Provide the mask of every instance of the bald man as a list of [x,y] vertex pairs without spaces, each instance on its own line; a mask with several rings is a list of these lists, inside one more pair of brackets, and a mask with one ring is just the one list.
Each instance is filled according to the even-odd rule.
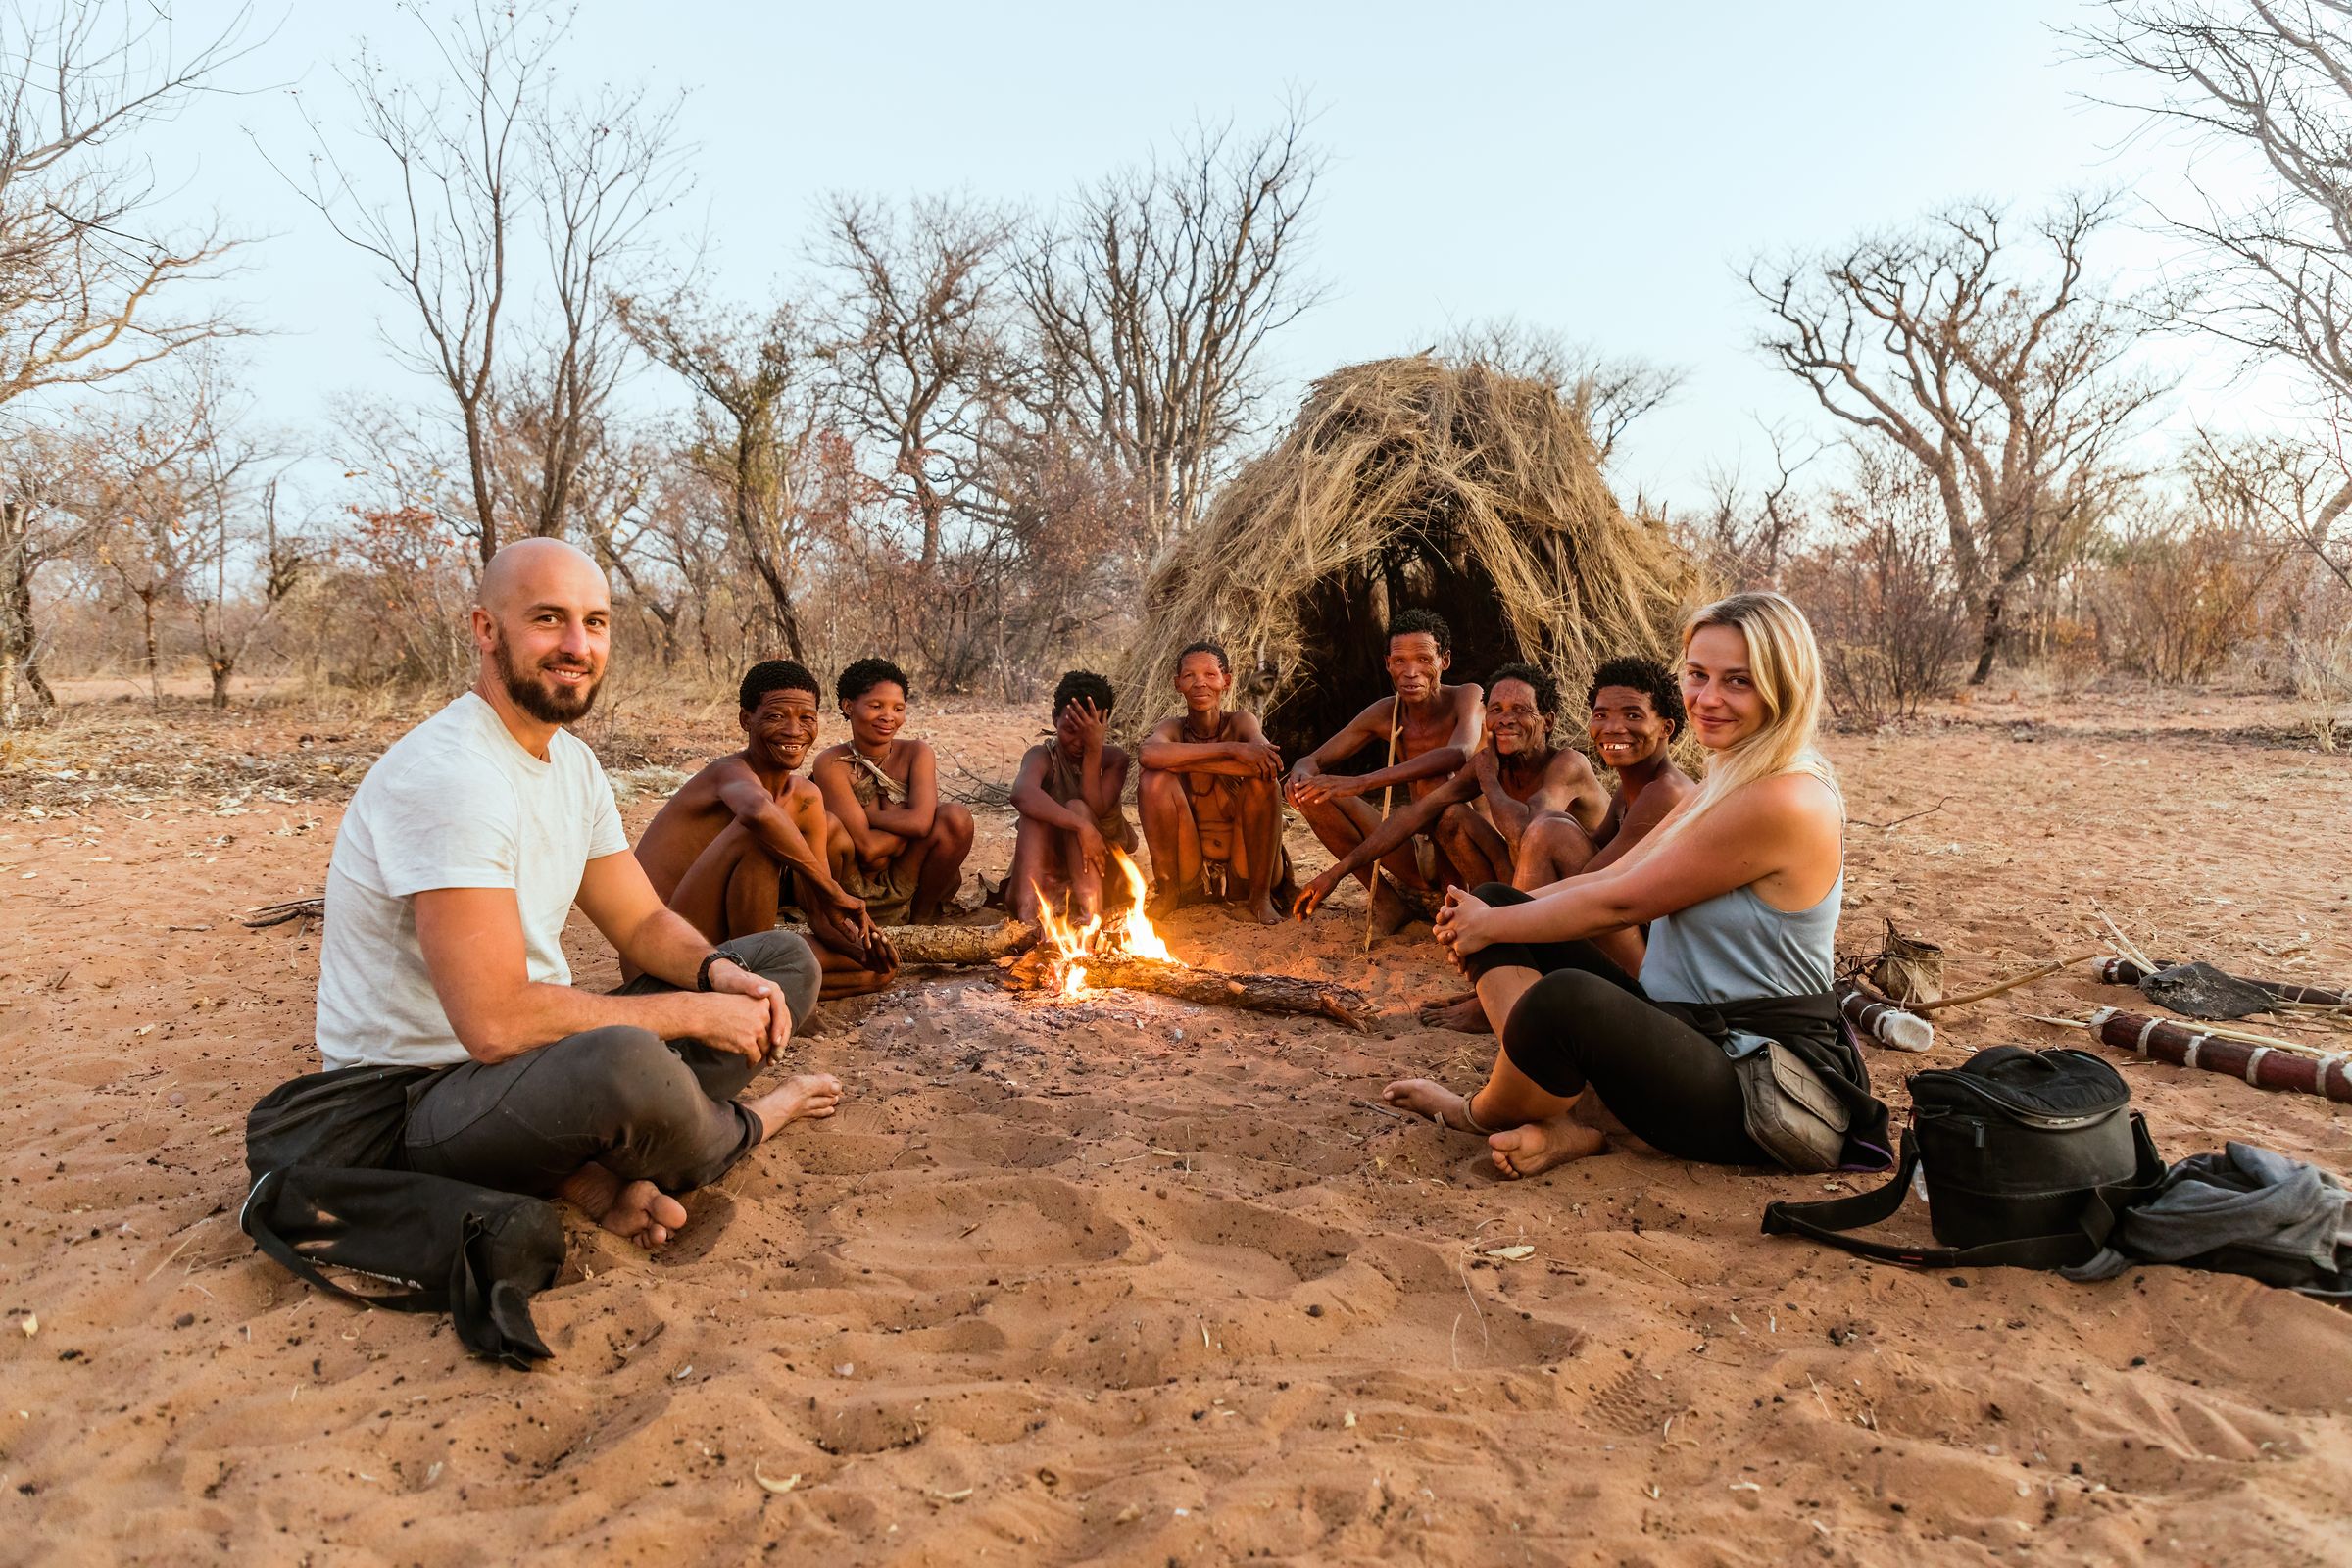
[[[794,1075],[757,1099],[739,1100],[759,1068],[775,1059],[815,1005],[820,969],[802,937],[770,930],[714,946],[660,900],[626,842],[609,784],[592,750],[563,727],[589,712],[607,667],[612,611],[604,575],[584,554],[559,540],[530,538],[502,548],[485,570],[470,624],[480,667],[474,687],[394,744],[368,773],[339,825],[327,879],[315,1037],[326,1068],[413,1068],[401,1159],[409,1169],[573,1202],[608,1229],[648,1248],[663,1244],[687,1217],[675,1195],[709,1183],[792,1120],[832,1115],[840,1085],[828,1075]],[[574,989],[560,939],[575,905],[640,977],[610,996]]]

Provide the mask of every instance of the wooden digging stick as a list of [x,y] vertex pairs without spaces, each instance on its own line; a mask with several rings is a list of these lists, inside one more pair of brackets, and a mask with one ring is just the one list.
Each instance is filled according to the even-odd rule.
[[[1382,868],[1376,859],[1370,867],[1367,879],[1367,915],[1361,950],[1368,954],[1373,937],[1377,916],[1377,895]],[[1394,767],[1400,718],[1400,697],[1392,697],[1392,721],[1389,733],[1384,770]],[[1384,784],[1380,822],[1384,826],[1390,814],[1394,785]]]

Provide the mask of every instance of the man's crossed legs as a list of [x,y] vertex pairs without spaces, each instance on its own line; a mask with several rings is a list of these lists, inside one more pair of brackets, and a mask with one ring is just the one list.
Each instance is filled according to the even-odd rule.
[[[412,1097],[404,1141],[408,1168],[505,1190],[572,1200],[603,1226],[647,1247],[662,1245],[688,1217],[674,1196],[713,1182],[754,1147],[793,1120],[833,1115],[841,1086],[830,1074],[797,1075],[749,1102],[737,1100],[759,1068],[748,1058],[689,1040],[665,1041],[645,1028],[612,1026],[576,1034],[502,1062],[462,1062],[427,1079]],[[778,986],[787,1001],[796,1036],[816,1005],[820,978],[817,959],[797,933],[767,930],[720,944],[720,950]],[[648,975],[619,987],[623,995],[678,989]]]

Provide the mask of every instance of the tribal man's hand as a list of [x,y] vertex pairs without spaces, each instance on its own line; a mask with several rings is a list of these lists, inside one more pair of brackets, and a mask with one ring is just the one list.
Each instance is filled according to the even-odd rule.
[[1302,922],[1309,918],[1337,887],[1337,878],[1329,872],[1312,879],[1296,897],[1292,911],[1295,918]]
[[1235,759],[1251,765],[1254,776],[1266,779],[1281,779],[1284,771],[1280,750],[1269,742],[1237,742],[1234,753]]
[[1086,869],[1099,875],[1104,870],[1108,862],[1107,848],[1100,831],[1093,823],[1081,821],[1078,831],[1082,862]]

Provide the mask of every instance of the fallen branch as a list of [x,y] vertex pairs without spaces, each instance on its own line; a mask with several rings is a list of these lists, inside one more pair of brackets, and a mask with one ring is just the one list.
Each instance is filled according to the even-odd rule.
[[1883,823],[1848,817],[1848,822],[1852,825],[1877,828],[1886,830],[1941,810],[1952,797],[1945,795],[1934,807]]
[[1911,1010],[1922,1014],[1984,1001],[2051,975],[2096,955],[2082,954],[2071,957],[2049,960],[2016,976],[1974,992],[1914,1004]]
[[2085,1020],[2042,1018],[2047,1023],[2089,1031],[2107,1045],[2177,1065],[2230,1074],[2261,1089],[2313,1093],[2339,1102],[2352,1103],[2352,1054],[2321,1052],[2299,1043],[2238,1031],[2177,1022],[2102,1007]]
[[[1087,985],[1151,992],[1200,1004],[1225,1006],[1265,1013],[1326,1016],[1361,1033],[1374,1012],[1368,999],[1350,988],[1286,976],[1233,973],[1135,957],[1091,956],[1084,959]],[[1058,990],[1057,958],[1046,949],[1035,949],[1004,971],[1004,984],[1014,990]]]
[[[993,926],[945,925],[911,925],[881,928],[903,965],[967,966],[992,963],[1033,948],[1041,935],[1034,924],[1007,920]],[[808,936],[806,927],[788,926],[783,928]]]
[[324,917],[324,897],[313,897],[249,908],[242,924],[249,929],[262,929],[300,919]]

